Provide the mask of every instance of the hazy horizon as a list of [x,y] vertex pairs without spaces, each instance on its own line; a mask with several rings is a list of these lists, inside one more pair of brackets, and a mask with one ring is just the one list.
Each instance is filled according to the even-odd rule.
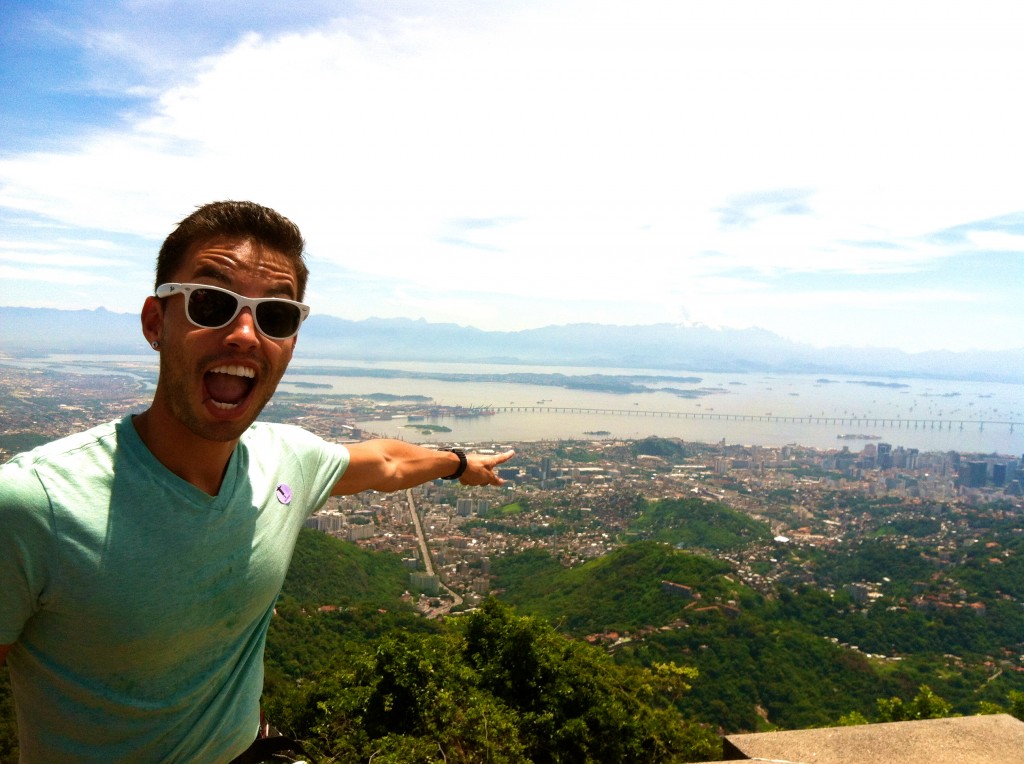
[[[363,360],[378,363],[405,361],[449,364],[496,363],[524,368],[532,364],[610,369],[648,369],[744,373],[749,372],[860,375],[891,379],[903,378],[995,381],[1024,384],[1024,348],[1000,351],[928,351],[913,353],[885,347],[833,347],[821,349],[793,342],[762,330],[725,330],[667,325],[573,324],[503,332],[421,320],[372,318],[355,321],[314,313],[301,329],[297,357]],[[152,353],[142,336],[137,313],[99,309],[19,308],[0,305],[0,356],[31,357],[49,354],[72,355]]]

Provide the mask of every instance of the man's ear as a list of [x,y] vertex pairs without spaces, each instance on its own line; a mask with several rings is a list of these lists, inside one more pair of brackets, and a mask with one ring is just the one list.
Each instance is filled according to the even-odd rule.
[[148,296],[145,301],[141,313],[141,322],[143,334],[151,346],[155,342],[159,342],[162,336],[163,316],[163,304],[161,300],[154,296]]

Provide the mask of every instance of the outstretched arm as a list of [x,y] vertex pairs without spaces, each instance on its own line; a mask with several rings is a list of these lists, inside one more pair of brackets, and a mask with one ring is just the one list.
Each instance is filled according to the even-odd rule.
[[[332,490],[332,495],[347,495],[369,490],[389,492],[410,488],[435,479],[446,477],[455,473],[460,463],[458,456],[450,451],[440,451],[392,439],[373,439],[348,446],[350,463],[344,474]],[[491,455],[467,454],[467,468],[458,481],[465,485],[500,485],[504,482],[495,473],[496,467],[512,458],[515,452],[510,450],[501,454]]]

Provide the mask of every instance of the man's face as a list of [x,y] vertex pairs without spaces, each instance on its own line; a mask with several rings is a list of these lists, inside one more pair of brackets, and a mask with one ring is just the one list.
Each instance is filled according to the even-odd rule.
[[[258,331],[250,310],[246,307],[227,325],[218,329],[196,327],[188,321],[185,311],[186,296],[174,295],[164,300],[160,330],[160,376],[154,401],[194,435],[213,441],[230,441],[238,438],[252,423],[272,396],[291,359],[296,337],[283,340],[269,338]],[[285,256],[244,239],[223,238],[209,241],[194,247],[173,276],[174,282],[209,284],[249,297],[278,297],[297,299],[297,283],[293,266]]]

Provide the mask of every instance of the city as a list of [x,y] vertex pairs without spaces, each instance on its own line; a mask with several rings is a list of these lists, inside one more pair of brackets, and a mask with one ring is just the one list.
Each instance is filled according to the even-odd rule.
[[[500,489],[473,489],[436,481],[406,493],[361,495],[330,500],[307,524],[366,548],[398,554],[408,564],[410,596],[418,595],[422,611],[436,616],[456,605],[472,606],[493,591],[492,562],[505,555],[543,548],[568,568],[603,555],[635,538],[630,526],[647,502],[694,498],[738,510],[771,530],[766,539],[737,553],[702,549],[731,563],[746,585],[768,594],[779,581],[791,585],[803,582],[831,589],[832,583],[819,581],[793,550],[828,550],[883,532],[894,542],[901,529],[933,557],[938,570],[985,533],[974,523],[985,513],[1020,514],[1023,507],[1020,456],[924,452],[869,440],[856,452],[847,442],[828,451],[791,445],[776,448],[696,443],[653,438],[639,442],[608,440],[457,444],[480,452],[515,447],[518,456],[501,471],[507,484]],[[143,381],[124,375],[76,375],[0,366],[0,460],[7,460],[14,452],[143,408],[149,400]],[[326,438],[344,442],[372,436],[355,423],[380,402],[353,399],[346,410],[287,398],[268,407],[266,417],[297,423]],[[982,615],[984,606],[966,600],[961,587],[939,577],[899,606],[922,608],[970,608]],[[885,581],[848,581],[841,585],[855,600],[867,602],[883,596]],[[1001,550],[992,549],[992,564],[999,564]]]
[[[860,454],[843,447],[832,452],[789,446],[776,449],[677,443],[688,455],[680,461],[653,455],[635,455],[629,442],[605,442],[553,443],[496,444],[493,448],[516,447],[515,465],[504,468],[505,487],[500,491],[461,488],[437,482],[415,489],[425,540],[437,572],[433,577],[410,576],[424,592],[436,598],[439,586],[450,588],[471,603],[490,593],[490,564],[493,558],[537,548],[548,549],[568,567],[598,557],[627,542],[629,523],[638,513],[637,496],[648,502],[693,497],[738,509],[770,526],[773,538],[738,555],[722,553],[749,587],[768,593],[778,581],[816,583],[808,573],[778,563],[780,545],[828,549],[877,532],[880,525],[934,518],[938,505],[945,507],[942,520],[928,536],[914,540],[934,546],[936,559],[951,558],[957,548],[972,542],[968,516],[976,517],[980,506],[1003,501],[1008,513],[1022,510],[1019,459],[989,456],[968,458],[957,453],[923,454],[889,449],[886,443],[866,443]],[[370,494],[334,499],[308,522],[310,526],[372,549],[397,553],[418,573],[426,568],[405,494]],[[909,604],[919,607],[959,606],[960,595],[935,590]],[[837,499],[844,493],[883,501],[888,510],[882,517],[862,511],[861,505]],[[850,581],[846,591],[856,598],[869,598],[881,582]]]

